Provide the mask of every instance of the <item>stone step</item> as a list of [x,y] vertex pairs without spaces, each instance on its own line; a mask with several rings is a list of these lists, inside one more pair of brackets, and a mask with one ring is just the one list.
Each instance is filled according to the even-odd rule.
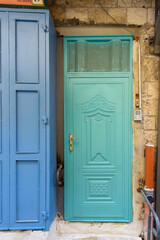
[[57,240],[142,240],[140,239],[142,238],[138,237],[119,235],[98,235],[100,234],[96,235],[86,235],[88,234],[84,235],[85,234],[81,235],[74,235],[64,234],[60,236],[58,236],[54,239]]
[[47,240],[141,240],[139,236],[141,232],[142,227],[142,223],[141,222],[131,223],[93,223],[71,222],[67,222],[62,219],[55,219],[50,228],[50,229]]

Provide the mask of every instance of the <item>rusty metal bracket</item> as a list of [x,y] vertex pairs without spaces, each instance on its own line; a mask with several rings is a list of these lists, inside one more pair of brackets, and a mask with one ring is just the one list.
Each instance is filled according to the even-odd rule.
[[144,179],[139,179],[139,187],[137,189],[138,192],[141,192],[141,189],[144,189],[145,182]]

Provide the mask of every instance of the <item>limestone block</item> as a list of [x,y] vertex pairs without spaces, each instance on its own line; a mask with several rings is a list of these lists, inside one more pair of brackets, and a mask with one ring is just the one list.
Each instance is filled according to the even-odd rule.
[[149,8],[148,11],[148,23],[150,24],[154,24],[155,22],[155,9],[153,8]]
[[[126,24],[127,20],[127,12],[126,8],[109,8],[108,11],[111,16],[120,24]],[[107,16],[107,23],[112,24],[117,24],[111,17]]]
[[86,7],[84,8],[90,7],[94,7],[94,0],[73,0],[72,2],[72,6],[74,7],[78,7],[76,8],[81,7]]
[[[143,221],[144,219],[144,208],[143,204],[136,204],[135,209],[133,213],[133,215],[137,215],[138,217],[138,219],[137,220],[141,221],[139,220]],[[138,197],[141,198],[141,202],[144,201],[143,197],[141,196]]]
[[146,83],[147,87],[147,92],[148,96],[150,96],[154,99],[158,99],[159,97],[159,82],[157,81],[155,82],[148,82]]
[[[101,4],[105,7],[117,7],[118,5],[118,4],[117,0],[100,0]],[[95,7],[100,7],[99,3],[95,0]]]
[[149,47],[149,53],[150,55],[154,55],[154,44],[151,44]]
[[48,238],[48,232],[38,231],[32,231],[27,239],[24,240],[47,240]]
[[147,57],[143,57],[141,60],[142,64],[142,80],[143,82],[147,81],[151,82],[149,81],[155,81],[159,80],[160,76],[160,64],[159,57],[151,56]]
[[155,0],[152,0],[152,7],[155,8]]
[[150,97],[148,95],[147,88],[148,90],[148,86],[147,83],[143,83],[142,86],[141,91],[142,95],[142,99],[143,97],[144,99]]
[[144,116],[143,121],[143,125],[145,130],[155,130],[156,128],[156,118],[153,116],[148,117],[150,116]]
[[[144,174],[144,160],[143,162],[144,156],[144,146],[145,142],[143,133],[142,129],[142,125],[141,122],[133,122],[133,202],[137,202],[139,203],[137,191],[138,185],[137,186],[138,182],[137,179],[143,178]],[[137,218],[140,215],[136,215]],[[134,208],[133,209],[134,211]]]
[[158,100],[154,99],[142,99],[142,110],[144,115],[158,115]]
[[119,235],[121,236],[117,235],[111,235],[105,234],[107,235],[101,235],[87,234],[81,235],[83,234],[79,234],[75,235],[69,235],[71,236],[65,235],[57,237],[57,239],[55,240],[141,240],[141,238],[139,237],[134,237]]
[[0,231],[0,239],[7,240],[47,240],[48,238],[48,232],[38,231]]
[[155,31],[155,27],[154,26],[150,26],[150,27],[151,28],[147,29],[147,33],[149,37],[152,36],[150,37],[154,37]]
[[153,144],[154,144],[155,148],[157,145],[157,131],[144,131],[144,135],[146,142]]
[[118,7],[131,7],[131,0],[118,0]]
[[143,222],[141,221],[137,221],[133,223],[126,224],[116,223],[79,223],[81,222],[73,223],[69,222],[56,218],[53,222],[50,228],[49,234],[47,240],[83,240],[115,240],[140,240],[142,239],[138,238],[143,226]]
[[53,4],[54,5],[52,0],[48,0],[47,3],[50,8]]
[[134,40],[133,43],[133,64],[136,64],[138,61],[138,46],[139,46],[137,41]]
[[144,7],[142,8],[147,8],[152,6],[152,0],[132,0],[132,7],[142,7],[140,8]]
[[50,227],[47,240],[57,240],[58,236],[57,238],[57,218],[55,218],[55,219],[52,223]]
[[102,8],[89,8],[88,13],[88,17],[90,24],[91,22],[95,24],[100,23],[106,23],[106,18],[107,16],[105,12]]
[[140,39],[141,51],[141,56],[147,55],[148,57],[149,53],[149,43],[148,34],[145,39],[145,37]]
[[68,19],[72,19],[76,18],[77,19],[81,22],[87,22],[88,20],[88,12],[87,8],[76,8],[72,9],[68,8],[67,10],[66,8],[66,18]]
[[66,7],[72,7],[72,0],[47,0],[49,6],[51,7],[55,7],[56,9],[57,6]]
[[[65,6],[68,7],[72,7],[72,0],[65,0]],[[59,0],[57,0],[57,1],[58,1]]]
[[61,7],[55,7],[57,8],[53,7],[55,8],[50,8],[51,15],[52,15],[54,20],[58,20],[61,21],[65,19],[65,8]]
[[145,55],[149,56],[150,55],[154,55],[154,43],[149,43],[150,36],[151,37],[153,37],[152,32],[151,30],[150,33],[151,35],[148,34],[148,35],[145,39],[141,40],[141,55]]
[[[81,223],[76,222],[74,223],[68,222],[61,220],[59,220],[56,225],[57,233],[57,235],[61,235],[66,234],[66,236],[72,236],[72,234],[86,234],[86,233],[91,236],[96,235],[102,234],[103,235],[107,235],[105,236],[112,234],[112,236],[115,235],[123,235],[123,239],[121,240],[124,240],[124,237],[130,236],[129,240],[140,235],[141,231],[142,231],[143,223],[142,221],[134,221],[130,223]],[[75,238],[70,238],[73,239]]]
[[64,0],[55,0],[55,5],[61,5],[59,6],[64,5],[65,5],[66,1]]
[[128,24],[141,25],[145,24],[147,21],[147,9],[143,8],[128,8],[127,11],[127,22]]
[[[135,122],[133,122],[133,145],[134,149],[133,154],[133,163],[135,163],[134,167],[136,168],[138,167],[139,169],[141,163],[142,165],[143,168],[143,164],[141,160],[144,156],[144,150],[143,146],[145,142],[144,141],[143,131],[142,133],[141,129],[141,123]],[[137,172],[137,168],[134,172],[133,170],[133,176],[136,176]],[[138,162],[138,166],[137,164]]]
[[[98,24],[94,26],[94,29],[91,24],[90,26],[88,23],[88,26],[68,27],[70,28],[62,26],[56,27],[57,32],[61,35],[95,35],[116,35],[129,34],[129,33],[125,28],[118,26],[112,25],[114,26],[107,26],[104,24],[100,28]],[[137,28],[135,32],[137,33]],[[132,27],[133,31],[135,30]]]

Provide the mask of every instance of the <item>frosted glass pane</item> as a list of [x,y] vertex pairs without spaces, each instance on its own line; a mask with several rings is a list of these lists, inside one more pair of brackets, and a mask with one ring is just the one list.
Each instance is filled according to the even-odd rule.
[[108,40],[98,41],[77,40],[79,41],[69,41],[68,44],[68,72],[128,72],[130,71],[129,66],[129,41],[124,41],[119,40],[115,41]]

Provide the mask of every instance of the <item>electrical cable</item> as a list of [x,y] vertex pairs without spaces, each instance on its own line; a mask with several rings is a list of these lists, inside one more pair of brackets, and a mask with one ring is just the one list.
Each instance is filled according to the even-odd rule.
[[[113,17],[112,17],[102,4],[99,0],[96,0],[106,13],[112,20],[118,24],[121,24]],[[132,31],[125,27],[123,27],[123,28],[134,35],[134,33]]]

